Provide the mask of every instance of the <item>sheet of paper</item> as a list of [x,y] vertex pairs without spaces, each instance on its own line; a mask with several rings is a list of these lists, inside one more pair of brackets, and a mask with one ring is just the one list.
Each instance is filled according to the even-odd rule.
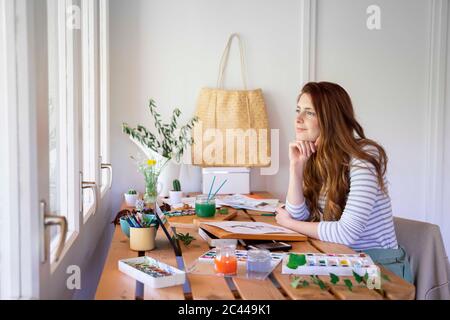
[[205,224],[215,226],[232,233],[249,234],[261,234],[280,233],[284,233],[295,234],[296,232],[280,226],[277,226],[266,223],[260,222],[254,222],[232,221],[225,221],[223,222],[202,222]]
[[[279,199],[255,199],[239,194],[228,196],[220,196],[216,198],[216,207],[225,206],[229,206],[234,208],[238,208],[258,211],[265,212],[275,212],[279,204]],[[174,208],[182,207],[185,204],[187,204],[193,208],[195,208],[195,197],[185,197],[181,199],[183,203],[172,204],[169,198],[162,200],[166,203],[170,205]]]
[[256,199],[248,197],[244,195],[238,194],[229,196],[221,197],[216,200],[216,204],[221,205],[230,206],[235,208],[239,208],[258,211],[269,212],[275,212],[278,205],[279,201],[278,199]]

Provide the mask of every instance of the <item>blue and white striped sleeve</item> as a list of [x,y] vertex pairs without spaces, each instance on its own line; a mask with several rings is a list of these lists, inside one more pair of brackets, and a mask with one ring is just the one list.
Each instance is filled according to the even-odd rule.
[[339,221],[319,221],[318,230],[319,239],[323,241],[338,243],[350,246],[354,245],[361,237],[367,225],[369,216],[373,209],[377,196],[379,190],[379,186],[375,169],[373,165],[366,161],[352,159],[350,174],[350,189],[345,207],[341,217]]
[[310,213],[309,209],[306,204],[306,201],[299,205],[294,205],[288,202],[287,198],[286,200],[286,211],[290,214],[293,219],[298,220],[304,221],[308,219],[310,215]]

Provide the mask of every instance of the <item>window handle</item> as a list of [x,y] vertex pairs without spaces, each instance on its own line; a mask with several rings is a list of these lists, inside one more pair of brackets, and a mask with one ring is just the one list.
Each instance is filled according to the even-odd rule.
[[112,185],[112,181],[113,173],[112,165],[108,163],[101,163],[101,169],[107,169],[108,171],[108,188],[106,189],[110,190]]
[[[83,181],[82,182],[82,191],[85,189],[90,189],[93,191],[94,197],[94,214],[95,214],[98,208],[98,190],[97,186],[95,182]],[[83,205],[84,207],[84,201],[82,201],[82,213],[84,210]],[[82,193],[83,195],[83,192]]]
[[59,260],[64,247],[68,229],[66,217],[62,216],[52,215],[46,213],[46,205],[45,201],[40,201],[40,207],[41,227],[42,225],[41,234],[41,239],[42,243],[41,248],[41,262],[45,262],[47,258],[47,248],[45,239],[45,233],[46,235],[45,228],[56,225],[60,226],[60,230],[61,234],[58,244],[57,249],[55,256],[55,263]]

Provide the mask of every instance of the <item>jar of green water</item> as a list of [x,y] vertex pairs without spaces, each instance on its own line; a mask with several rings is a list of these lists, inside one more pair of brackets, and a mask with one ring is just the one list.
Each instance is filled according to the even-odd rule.
[[196,197],[195,206],[195,211],[197,216],[202,217],[213,217],[215,214],[216,210],[215,197],[211,197],[209,200],[207,195],[199,195]]

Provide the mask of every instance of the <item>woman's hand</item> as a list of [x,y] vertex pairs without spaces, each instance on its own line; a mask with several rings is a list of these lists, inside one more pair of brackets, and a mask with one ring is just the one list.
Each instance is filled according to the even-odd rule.
[[318,228],[319,222],[312,222],[300,221],[293,219],[290,215],[286,210],[282,208],[278,208],[276,211],[277,213],[275,218],[278,224],[289,229],[305,235],[311,238],[319,239]]
[[312,154],[316,152],[316,148],[318,143],[318,138],[316,142],[308,141],[294,141],[289,144],[289,157],[291,168],[295,170],[298,173],[302,172],[307,161]]
[[282,226],[290,228],[289,227],[293,221],[295,221],[285,209],[281,208],[277,208],[276,210],[276,214],[275,218],[278,224]]

